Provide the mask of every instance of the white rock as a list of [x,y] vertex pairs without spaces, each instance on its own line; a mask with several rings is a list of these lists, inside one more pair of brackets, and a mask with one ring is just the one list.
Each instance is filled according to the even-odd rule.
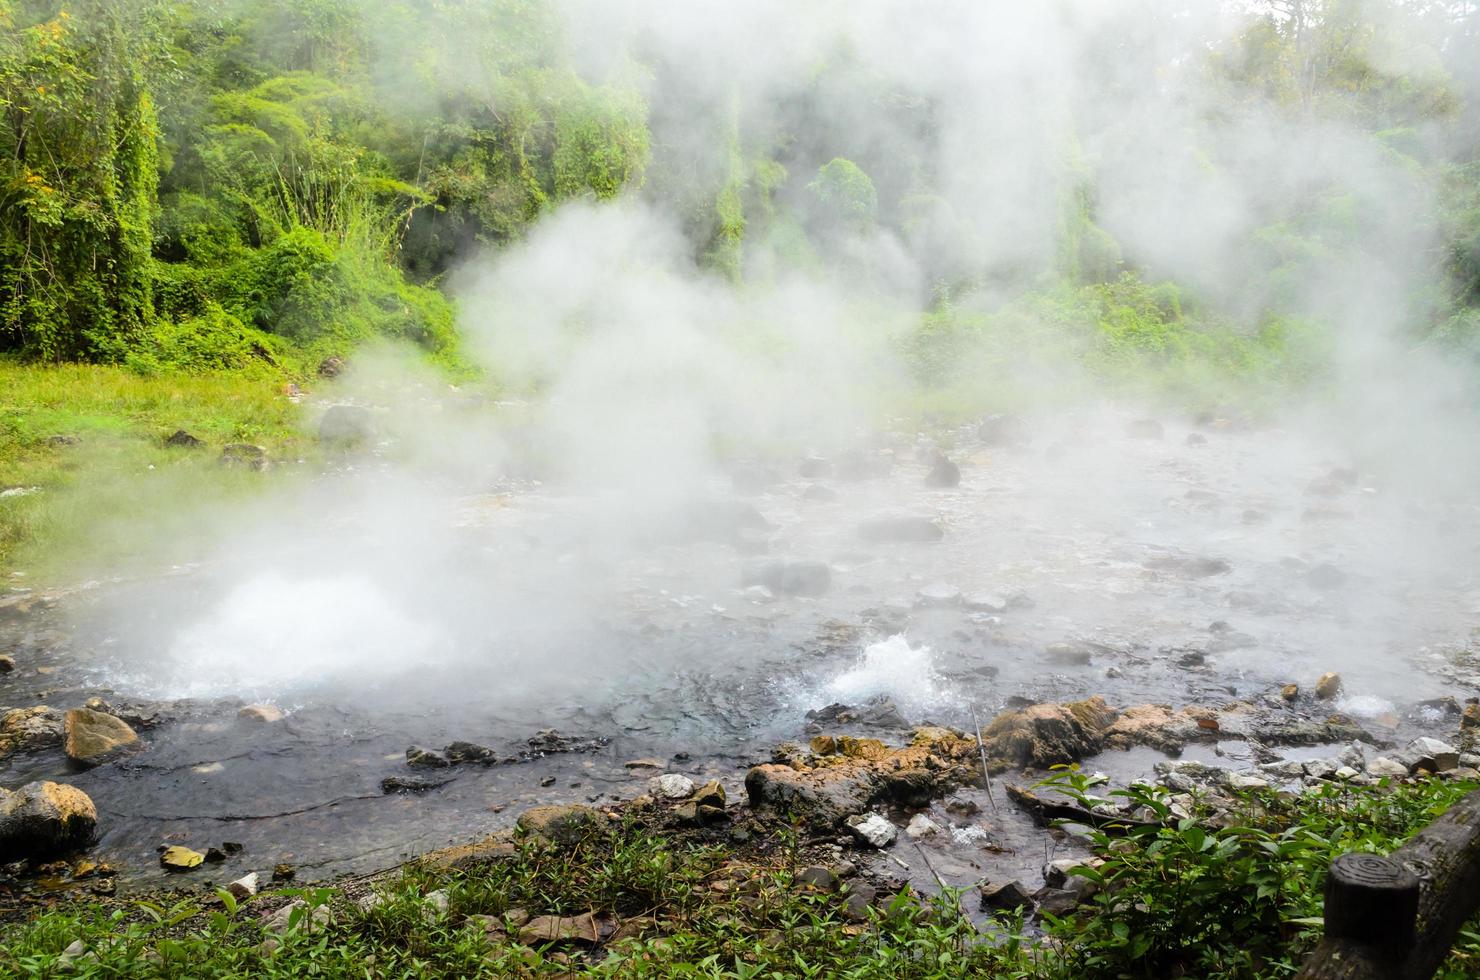
[[1480,754],[1470,753],[1462,753],[1459,758],[1459,765],[1471,769],[1480,769]]
[[961,593],[959,589],[946,583],[934,583],[919,590],[917,594],[917,604],[925,606],[946,606],[958,604],[961,600]]
[[980,612],[999,613],[1008,610],[1008,601],[1006,597],[999,594],[986,592],[978,592],[966,595],[963,600],[964,606],[969,610]]
[[1267,780],[1255,776],[1239,774],[1235,774],[1230,777],[1228,785],[1234,789],[1264,789],[1270,786]]
[[1359,771],[1365,768],[1365,753],[1360,742],[1353,742],[1340,753],[1338,760],[1341,766],[1355,769]]
[[255,872],[251,872],[246,875],[228,884],[226,888],[234,897],[240,900],[257,894],[259,889],[259,875]]
[[1366,768],[1366,772],[1370,775],[1378,777],[1400,777],[1408,775],[1408,767],[1392,759],[1385,757],[1379,757],[1370,761]]
[[847,820],[847,827],[859,841],[872,847],[882,849],[893,843],[897,838],[897,828],[881,814],[872,812],[867,814],[851,816]]
[[1354,779],[1361,774],[1358,770],[1350,766],[1342,766],[1336,770],[1334,774],[1336,778],[1346,782]]
[[294,914],[296,910],[307,909],[307,903],[301,899],[296,899],[265,918],[262,923],[265,930],[280,934],[286,933],[292,928],[302,928],[306,924],[323,926],[331,920],[332,912],[326,904],[314,908],[311,914],[298,913],[296,922],[294,922]]
[[427,894],[424,899],[425,903],[438,914],[446,914],[450,905],[449,893],[444,889],[439,889]]
[[906,834],[912,839],[918,840],[938,833],[942,828],[922,812],[912,817],[906,828]]
[[672,800],[688,798],[695,792],[695,785],[692,779],[681,774],[674,774],[670,773],[656,777],[649,781],[650,792],[658,798]]

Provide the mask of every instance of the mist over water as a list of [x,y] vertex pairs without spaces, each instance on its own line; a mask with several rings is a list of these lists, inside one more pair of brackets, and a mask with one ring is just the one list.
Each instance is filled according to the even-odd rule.
[[[98,677],[138,694],[386,705],[478,731],[541,723],[641,731],[663,739],[792,733],[806,707],[888,695],[914,716],[961,717],[1014,695],[1186,700],[1343,670],[1357,714],[1430,691],[1413,658],[1466,641],[1478,605],[1474,485],[1480,466],[1465,376],[1408,338],[1432,282],[1430,186],[1341,118],[1293,119],[1252,95],[1233,103],[1193,55],[1225,49],[1247,24],[1241,7],[1215,3],[984,4],[946,0],[927,4],[567,2],[563,19],[572,66],[591,82],[621,79],[646,97],[654,141],[653,185],[609,203],[575,202],[551,211],[520,241],[466,256],[450,277],[468,350],[506,393],[501,403],[478,402],[393,352],[363,356],[325,397],[372,406],[380,435],[372,448],[247,512],[205,510],[225,531],[214,555],[189,572],[97,599],[78,627],[98,640]],[[1184,281],[1252,333],[1275,297],[1311,321],[1324,366],[1313,384],[1244,410],[1237,389],[1206,399],[1221,423],[1195,426],[1195,408],[1108,386],[1082,363],[1082,339],[1025,333],[1008,359],[967,344],[958,355],[983,406],[1023,411],[1021,444],[984,440],[971,419],[923,435],[962,465],[959,489],[925,489],[903,341],[944,280],[977,270],[955,306],[990,314],[1042,282],[1058,261],[1067,202],[1091,186],[1097,222],[1145,277]],[[706,180],[738,149],[715,135],[733,120],[777,138],[773,150],[803,175],[837,157],[893,155],[898,166],[873,173],[881,209],[910,210],[910,220],[863,227],[824,212],[790,184],[777,208],[805,216],[805,237],[781,222],[743,245],[737,279],[712,271],[673,185]],[[1294,285],[1265,266],[1258,238],[1274,217],[1303,208],[1315,187],[1361,214],[1358,247],[1310,259]],[[758,538],[775,559],[826,562],[834,581],[820,598],[747,592],[744,569]],[[921,514],[945,528],[940,545],[874,546],[858,539],[857,524],[889,513]],[[1004,612],[918,606],[916,593],[934,583],[1032,600]],[[1251,640],[1214,654],[1217,677],[1168,672],[1162,650],[1214,645],[1222,623]],[[847,460],[889,460],[891,475],[853,483],[838,476]],[[1093,667],[1055,662],[1044,651],[1067,641],[1093,644]],[[797,464],[817,454],[834,475],[801,479]],[[1127,434],[1144,417],[1166,426],[1160,439]],[[836,492],[834,503],[807,498],[817,481]]]

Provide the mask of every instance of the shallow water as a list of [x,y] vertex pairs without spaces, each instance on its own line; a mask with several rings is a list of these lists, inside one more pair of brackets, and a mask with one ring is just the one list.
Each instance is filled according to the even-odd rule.
[[[316,527],[164,578],[74,592],[43,618],[10,628],[25,665],[55,665],[47,676],[23,668],[6,681],[5,702],[73,707],[90,694],[200,700],[145,736],[149,749],[122,763],[69,775],[58,751],[11,759],[3,785],[63,775],[94,797],[102,813],[102,851],[138,881],[154,877],[154,849],[162,842],[247,845],[215,878],[292,861],[306,879],[387,866],[400,855],[485,835],[534,802],[613,799],[640,793],[644,780],[622,768],[626,759],[689,753],[673,770],[722,777],[736,794],[745,768],[781,741],[806,739],[808,709],[888,695],[907,719],[970,726],[974,708],[984,721],[1014,698],[1063,699],[1102,693],[1110,703],[1224,704],[1339,669],[1347,685],[1340,709],[1367,719],[1433,695],[1465,693],[1433,671],[1447,651],[1467,649],[1480,604],[1475,503],[1413,496],[1372,481],[1329,447],[1287,432],[1167,424],[1160,440],[1127,436],[1128,415],[1109,410],[1036,419],[1026,445],[988,446],[969,428],[951,435],[961,486],[931,490],[907,440],[886,478],[796,478],[794,460],[776,464],[783,481],[745,498],[772,526],[735,543],[693,538],[669,504],[624,510],[619,501],[535,487],[482,495],[445,483],[361,506],[352,501]],[[514,758],[537,729],[609,740],[603,749],[484,768],[458,767],[450,784],[421,796],[382,795],[381,778],[405,774],[404,749],[467,739]],[[1011,853],[977,860],[969,849],[937,847],[938,873],[958,884],[987,864],[1038,868],[1047,845],[1014,814],[979,817]],[[821,597],[769,596],[743,587],[749,547],[763,538],[770,558],[826,561],[832,585]],[[859,538],[859,522],[893,514],[930,516],[945,529],[939,543],[872,543]],[[923,604],[918,593],[933,586],[1020,600],[999,612]],[[236,705],[266,699],[290,712],[279,725],[239,723]],[[1122,772],[1157,761],[1146,752],[1106,761]],[[713,499],[733,499],[733,488],[719,480],[706,489]],[[836,492],[831,502],[804,496],[818,482]],[[894,852],[919,874],[910,844]]]

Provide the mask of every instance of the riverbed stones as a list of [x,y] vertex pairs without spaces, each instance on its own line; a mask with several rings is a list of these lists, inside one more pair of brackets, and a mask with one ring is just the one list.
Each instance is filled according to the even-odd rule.
[[159,859],[161,865],[166,871],[178,872],[191,870],[200,866],[205,860],[205,855],[186,847],[176,845],[165,848],[161,853]]
[[1009,599],[1004,595],[993,592],[973,592],[964,596],[961,603],[967,610],[976,612],[1001,613],[1009,610]]
[[66,711],[63,724],[65,753],[74,764],[86,768],[103,764],[138,746],[138,736],[127,723],[111,715],[85,708]]
[[943,454],[937,454],[934,459],[930,470],[927,474],[924,482],[927,487],[940,489],[953,488],[959,485],[961,477],[960,467]]
[[1337,673],[1329,672],[1322,675],[1317,682],[1315,690],[1317,697],[1323,700],[1333,699],[1341,694],[1343,687],[1342,677]]
[[311,911],[308,903],[301,898],[296,899],[273,912],[262,920],[262,928],[266,931],[282,935],[300,929],[309,929],[326,926],[332,921],[332,911],[328,905],[314,906]]
[[922,607],[937,608],[958,605],[961,601],[961,591],[956,587],[944,582],[937,582],[926,586],[919,590],[916,595],[915,604]]
[[912,817],[906,827],[906,835],[913,840],[918,840],[938,834],[941,828],[927,814],[919,813]]
[[258,893],[260,885],[259,875],[255,872],[251,872],[231,882],[225,887],[237,900],[243,900]]
[[69,785],[46,781],[35,781],[12,791],[0,789],[0,862],[22,858],[45,858],[86,847],[91,843],[97,824],[97,812],[92,800],[83,791]]
[[1423,769],[1433,773],[1452,771],[1459,766],[1459,752],[1453,746],[1431,737],[1421,737],[1413,740],[1398,757],[1397,761],[1407,765],[1410,771]]
[[689,797],[694,793],[695,785],[692,779],[682,774],[669,773],[655,777],[649,781],[649,790],[656,798],[671,800],[681,800]]
[[1026,888],[1017,880],[997,881],[985,880],[979,884],[981,910],[987,912],[1008,912],[1032,907],[1032,899]]
[[416,745],[408,746],[405,754],[407,766],[419,768],[445,768],[451,765],[449,758],[441,752]]
[[1071,763],[1100,751],[1104,743],[1104,731],[1116,720],[1116,712],[1107,705],[1102,697],[1096,696],[1084,701],[1061,704],[1041,703],[997,715],[982,734],[991,769],[996,772],[1027,766],[1042,768]]
[[697,787],[688,800],[701,808],[717,808],[722,810],[727,804],[727,794],[722,784],[717,780],[711,780],[701,786]]
[[530,919],[519,931],[519,942],[528,946],[537,946],[557,944],[592,946],[600,941],[600,927],[594,916],[588,912],[575,916],[540,916]]
[[44,705],[34,707],[13,709],[6,712],[0,720],[0,757],[18,751],[31,751],[59,744],[63,739],[63,713]]
[[830,567],[826,562],[806,560],[786,561],[774,560],[747,563],[742,574],[742,587],[762,586],[777,594],[813,597],[824,595],[831,586],[832,576]]
[[920,728],[914,731],[910,745],[892,749],[877,739],[836,736],[836,754],[811,758],[810,762],[795,759],[755,766],[747,774],[745,783],[749,804],[754,810],[798,819],[817,831],[836,830],[846,818],[867,813],[879,804],[920,808],[954,788],[980,778],[976,741],[942,728]]
[[284,712],[279,708],[271,704],[259,703],[245,706],[239,709],[237,715],[239,719],[255,723],[268,724],[280,721],[285,717]]
[[326,411],[320,421],[318,432],[319,441],[331,446],[347,448],[359,445],[372,439],[375,432],[374,417],[365,407],[341,404],[332,406]]
[[13,657],[7,654],[0,655],[0,674],[8,674],[13,672],[16,667],[16,663]]
[[877,811],[848,817],[845,821],[845,825],[852,836],[860,843],[875,849],[883,849],[894,843],[898,835],[897,827],[885,817]]
[[380,783],[383,794],[423,793],[446,785],[453,780],[449,777],[437,778],[433,777],[409,775],[400,775],[383,778]]
[[1409,767],[1400,762],[1384,756],[1375,758],[1367,764],[1366,771],[1369,776],[1378,777],[1399,778],[1407,776],[1409,772]]
[[517,828],[533,836],[539,836],[565,846],[570,846],[590,835],[605,830],[609,822],[607,816],[602,812],[583,805],[553,805],[532,808],[521,814],[516,822]]
[[875,519],[861,523],[858,527],[858,536],[864,541],[874,543],[926,543],[940,541],[944,536],[943,529],[932,518],[920,516],[901,516]]
[[1295,683],[1290,683],[1285,685],[1281,688],[1280,695],[1283,700],[1287,702],[1293,702],[1299,697],[1299,686]]
[[491,765],[497,761],[496,756],[492,749],[478,744],[466,741],[455,741],[444,747],[443,754],[450,764],[468,764]]

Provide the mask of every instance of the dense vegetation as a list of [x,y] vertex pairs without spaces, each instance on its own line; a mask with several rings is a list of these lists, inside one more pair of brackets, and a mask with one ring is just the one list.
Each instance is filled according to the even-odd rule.
[[[65,907],[9,931],[0,961],[9,976],[168,976],[402,976],[825,977],[887,978],[1006,977],[1064,980],[1092,977],[1157,978],[1175,976],[1254,978],[1290,976],[1319,938],[1324,868],[1334,855],[1354,850],[1387,852],[1475,786],[1431,781],[1416,785],[1361,788],[1331,786],[1290,799],[1265,791],[1246,796],[1232,825],[1213,830],[1198,817],[1115,837],[1095,832],[1090,842],[1106,863],[1083,870],[1101,889],[1080,912],[1032,926],[1009,914],[982,931],[962,911],[975,895],[949,892],[930,900],[904,892],[857,925],[844,914],[844,897],[797,884],[805,857],[786,841],[745,855],[716,842],[675,840],[643,829],[640,820],[590,834],[569,847],[526,836],[509,857],[455,871],[413,865],[377,887],[388,897],[373,907],[360,906],[335,887],[291,891],[306,904],[281,942],[259,924],[253,900],[240,904],[226,892],[214,911],[191,899]],[[487,928],[516,908],[533,915],[603,915],[634,924],[636,935],[594,952],[565,944],[525,946]],[[1472,977],[1480,961],[1480,932],[1465,931],[1439,977]],[[1165,791],[1141,787],[1124,792],[1162,817],[1168,814]],[[1056,780],[1060,789],[1081,800],[1092,788],[1084,778],[1068,772]],[[445,910],[434,910],[424,898],[436,891],[447,897]],[[309,915],[322,906],[333,913],[329,922],[315,923]]]
[[[932,98],[875,80],[843,49],[815,69],[814,89],[767,114],[716,110],[690,141],[654,141],[655,112],[641,93],[663,85],[673,66],[640,58],[594,85],[576,70],[554,5],[526,0],[363,3],[359,0],[5,0],[0,3],[0,156],[6,169],[0,211],[0,347],[31,359],[118,362],[137,372],[257,367],[292,376],[370,336],[406,338],[447,359],[455,357],[456,323],[439,279],[475,246],[508,243],[561,200],[643,195],[680,215],[698,263],[732,280],[765,275],[750,259],[759,245],[792,264],[816,262],[838,235],[879,228],[925,255],[934,289],[905,350],[921,379],[936,384],[1001,360],[1005,348],[1066,347],[1115,378],[1129,365],[1204,364],[1233,375],[1299,376],[1314,364],[1296,288],[1320,261],[1364,250],[1363,202],[1343,186],[1307,187],[1260,220],[1252,269],[1275,286],[1237,309],[1192,287],[1148,281],[1133,256],[1098,225],[1093,167],[1067,193],[1055,267],[1024,270],[973,258],[971,235],[937,188]],[[1480,319],[1480,220],[1474,116],[1451,72],[1465,70],[1480,19],[1472,4],[1282,0],[1237,41],[1218,47],[1199,68],[1231,114],[1255,102],[1295,119],[1342,119],[1442,192],[1430,217],[1442,231],[1443,289],[1413,301],[1419,334],[1469,342]],[[856,138],[828,117],[827,88],[841,79],[861,90],[898,131],[919,134],[910,147]],[[1425,72],[1395,69],[1382,53],[1398,45],[1432,53]],[[961,297],[1006,288],[1008,301],[986,309]],[[1237,166],[1209,144],[1207,167]],[[960,240],[935,248],[943,228]]]

